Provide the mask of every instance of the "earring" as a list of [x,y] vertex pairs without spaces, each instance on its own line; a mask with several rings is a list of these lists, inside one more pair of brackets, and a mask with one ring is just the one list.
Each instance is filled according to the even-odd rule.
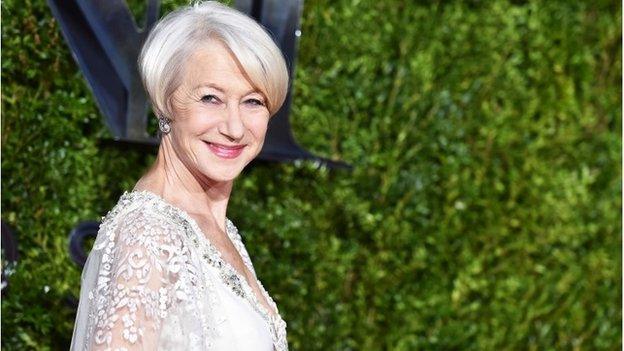
[[170,124],[171,120],[163,116],[160,116],[159,119],[159,127],[160,131],[164,134],[168,134],[169,133],[171,129]]

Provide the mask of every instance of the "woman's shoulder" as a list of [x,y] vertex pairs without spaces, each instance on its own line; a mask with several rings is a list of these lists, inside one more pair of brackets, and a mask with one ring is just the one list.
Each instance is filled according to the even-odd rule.
[[102,219],[95,248],[98,242],[118,242],[122,240],[156,240],[160,242],[164,240],[169,241],[176,239],[182,239],[182,234],[188,226],[183,219],[172,210],[154,194],[144,191],[125,191],[113,207]]
[[120,197],[118,201],[108,213],[102,217],[101,224],[108,224],[129,218],[156,221],[166,220],[174,223],[183,222],[181,218],[164,203],[157,195],[147,191],[134,190],[132,191],[125,191]]

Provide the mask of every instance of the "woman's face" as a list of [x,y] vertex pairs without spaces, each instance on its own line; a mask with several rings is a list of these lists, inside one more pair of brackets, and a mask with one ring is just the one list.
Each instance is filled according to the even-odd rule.
[[214,40],[207,45],[196,51],[186,64],[182,84],[173,94],[171,98],[172,115],[171,132],[166,136],[171,138],[173,148],[178,158],[193,172],[198,171],[208,178],[215,181],[229,181],[237,177],[246,165],[258,155],[263,145],[270,115],[266,106],[267,102],[264,96],[259,91],[255,90],[246,78],[234,57],[221,42]]

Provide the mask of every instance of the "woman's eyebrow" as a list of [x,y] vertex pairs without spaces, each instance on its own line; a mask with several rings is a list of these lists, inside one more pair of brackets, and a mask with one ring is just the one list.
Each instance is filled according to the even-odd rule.
[[[219,91],[223,93],[225,93],[225,90],[217,85],[213,83],[200,83],[193,88],[193,90],[203,87],[209,87]],[[244,96],[247,95],[251,93],[257,93],[263,95],[256,89],[251,89],[240,96]]]
[[224,90],[215,84],[211,83],[199,83],[193,88],[196,89],[204,87],[208,87],[213,88],[221,92],[224,92]]

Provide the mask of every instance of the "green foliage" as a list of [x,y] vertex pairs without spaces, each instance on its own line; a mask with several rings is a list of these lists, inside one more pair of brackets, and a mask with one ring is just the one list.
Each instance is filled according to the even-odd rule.
[[[621,63],[621,3],[605,1],[458,1],[443,2],[305,0],[290,119],[299,142],[314,153],[347,161],[355,167],[352,172],[329,170],[304,161],[291,164],[261,164],[245,172],[236,182],[228,213],[241,231],[261,280],[275,299],[288,326],[289,343],[292,350],[547,350],[572,349],[613,350],[621,348]],[[97,141],[109,136],[92,97],[44,1],[2,2],[2,148],[2,218],[17,231],[21,258],[2,304],[3,349],[67,350],[75,312],[65,306],[64,297],[79,293],[80,271],[69,261],[67,234],[81,220],[98,219],[108,211],[123,190],[131,188],[154,157],[138,151],[122,151],[101,146]],[[165,12],[182,2],[166,1]],[[136,1],[130,3],[138,15],[141,7]]]

